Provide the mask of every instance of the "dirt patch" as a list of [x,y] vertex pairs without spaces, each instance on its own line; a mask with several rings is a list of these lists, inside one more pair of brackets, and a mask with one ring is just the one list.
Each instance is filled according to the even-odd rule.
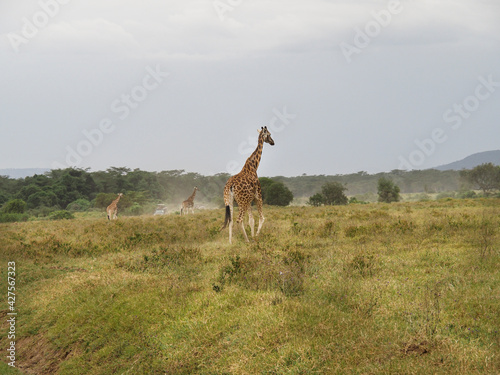
[[423,341],[419,343],[412,342],[405,344],[401,351],[403,354],[407,355],[411,354],[422,355],[429,353],[429,345],[427,341]]
[[22,338],[17,341],[16,345],[19,355],[17,363],[18,367],[25,373],[29,375],[45,375],[57,373],[60,364],[70,353],[56,349],[53,344],[48,341],[45,337],[40,334],[39,335]]

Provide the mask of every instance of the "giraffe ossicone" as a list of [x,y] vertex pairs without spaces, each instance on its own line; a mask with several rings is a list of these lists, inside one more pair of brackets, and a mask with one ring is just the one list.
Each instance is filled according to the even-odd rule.
[[236,222],[241,226],[246,242],[250,242],[245,230],[243,219],[245,213],[248,212],[249,222],[252,237],[255,236],[254,231],[255,221],[252,214],[251,207],[251,203],[255,200],[259,216],[259,222],[257,232],[258,236],[265,220],[262,208],[263,204],[261,186],[257,175],[257,171],[262,155],[263,144],[267,143],[272,146],[275,144],[267,127],[261,127],[258,131],[258,144],[255,150],[246,161],[241,171],[237,174],[229,178],[224,189],[225,217],[225,221],[220,230],[224,229],[229,224],[229,243],[232,243],[233,211],[233,204],[235,199],[239,208],[239,214]]

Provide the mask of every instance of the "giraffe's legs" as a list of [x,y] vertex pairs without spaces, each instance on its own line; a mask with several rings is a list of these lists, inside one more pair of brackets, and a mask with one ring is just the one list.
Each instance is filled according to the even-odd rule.
[[254,231],[255,221],[252,213],[251,206],[251,204],[248,208],[249,223],[251,230],[251,236],[254,237],[255,235]]
[[259,222],[257,232],[257,234],[258,236],[265,220],[263,213],[262,207],[263,207],[262,197],[258,196],[256,196],[256,202],[257,208],[259,215]]
[[249,242],[249,240],[245,230],[243,217],[244,217],[245,212],[249,209],[249,205],[241,205],[239,208],[239,215],[237,221],[237,223],[239,223],[242,229],[245,239],[246,242]]

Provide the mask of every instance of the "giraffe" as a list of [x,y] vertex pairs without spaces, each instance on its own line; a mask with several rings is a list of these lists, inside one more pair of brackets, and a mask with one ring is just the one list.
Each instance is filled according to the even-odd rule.
[[194,187],[194,190],[190,197],[186,200],[182,202],[180,213],[182,215],[185,210],[187,215],[189,213],[189,209],[191,209],[193,214],[194,214],[194,200],[196,193],[199,189],[196,187]]
[[122,193],[119,193],[117,198],[108,206],[106,210],[107,214],[108,220],[115,219],[117,219],[117,214],[118,210],[117,205],[120,199],[123,195]]
[[239,207],[239,213],[236,224],[240,224],[246,241],[249,242],[245,229],[243,219],[245,213],[248,212],[250,229],[252,237],[254,237],[254,225],[255,221],[251,211],[251,204],[255,199],[259,215],[259,222],[257,232],[258,236],[265,220],[262,209],[263,204],[261,186],[257,175],[257,171],[261,158],[264,141],[272,146],[274,142],[267,127],[262,127],[259,131],[257,148],[255,150],[246,161],[245,165],[239,173],[229,178],[224,188],[225,218],[225,222],[220,230],[225,228],[229,223],[229,242],[231,245],[232,239],[233,213],[233,202],[235,199]]

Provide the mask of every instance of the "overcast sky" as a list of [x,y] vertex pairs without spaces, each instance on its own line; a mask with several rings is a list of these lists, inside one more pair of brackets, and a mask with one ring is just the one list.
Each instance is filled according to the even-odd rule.
[[423,169],[451,162],[477,152],[500,149],[500,0],[337,1],[315,0],[98,0],[2,0],[0,4],[0,168],[61,168],[69,166],[99,170],[119,166],[154,171],[178,169],[205,174],[238,172],[255,146],[258,127],[269,126],[276,146],[265,145],[259,172],[261,176],[316,174],[341,174],[365,171],[371,173],[401,169]]

